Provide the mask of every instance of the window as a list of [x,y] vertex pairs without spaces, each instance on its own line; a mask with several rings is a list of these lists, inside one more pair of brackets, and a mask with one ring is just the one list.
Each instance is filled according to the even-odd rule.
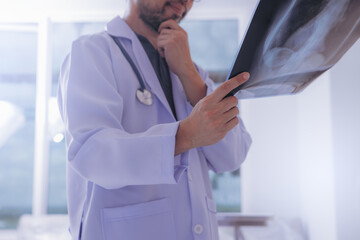
[[[193,60],[203,68],[209,72],[211,78],[217,83],[223,82],[226,78],[238,48],[238,21],[235,19],[231,20],[189,20],[182,22],[182,27],[188,32],[191,53]],[[240,171],[238,170],[231,173],[215,174],[210,170],[210,175],[213,191],[213,197],[217,204],[217,210],[220,212],[236,212],[240,211]]]
[[234,19],[232,20],[186,20],[181,25],[188,33],[191,52],[192,57],[195,62],[203,68],[208,71],[210,75],[215,82],[223,82],[225,79],[238,49],[238,21]]
[[0,229],[15,228],[20,215],[27,213],[31,213],[32,199],[33,168],[34,150],[35,101],[36,87],[36,70],[37,40],[36,25],[26,24],[7,26],[5,31],[0,28],[0,72],[0,181]]
[[48,208],[48,213],[67,213],[66,200],[65,163],[65,145],[63,127],[57,108],[57,104],[56,100],[58,85],[58,81],[61,65],[66,56],[70,51],[72,42],[80,36],[85,34],[89,34],[97,32],[103,31],[106,24],[105,22],[102,23],[99,22],[95,23],[52,23],[52,35],[53,39],[52,60],[53,65],[52,68],[52,94],[50,105],[50,115],[53,122],[49,124],[52,137],[50,144],[49,185]]

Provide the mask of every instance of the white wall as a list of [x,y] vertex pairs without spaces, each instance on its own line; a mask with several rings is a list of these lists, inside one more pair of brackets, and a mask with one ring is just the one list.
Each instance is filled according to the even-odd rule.
[[309,239],[314,240],[332,239],[347,240],[360,239],[359,219],[360,215],[360,83],[360,44],[359,40],[346,56],[330,71],[314,82],[303,92],[294,96],[276,97],[241,101],[243,119],[251,134],[254,142],[247,159],[242,168],[242,200],[244,213],[270,213],[278,217],[291,218],[300,218],[308,232]]
[[338,240],[347,240],[360,239],[360,226],[359,222],[360,218],[360,40],[358,40],[351,50],[344,57],[331,71],[331,94],[334,150],[335,165],[336,193],[336,204]]
[[[337,65],[309,86],[304,92],[294,96],[287,96],[241,101],[243,119],[252,135],[254,142],[247,159],[242,168],[242,206],[244,211],[249,213],[272,214],[278,217],[291,218],[300,218],[307,232],[309,239],[314,240],[332,239],[345,240],[351,240],[360,239],[359,219],[360,215],[360,67],[360,41],[358,41],[346,55],[339,61]],[[252,11],[256,1],[249,0],[247,4],[248,13]],[[243,18],[248,21],[249,14]]]
[[293,96],[285,96],[242,101],[242,116],[253,138],[253,145],[246,161],[242,168],[243,198],[243,211],[250,213],[269,213],[281,218],[297,218],[301,220],[311,239],[335,239],[335,215],[333,173],[333,163],[332,154],[329,74],[325,74],[301,94]]
[[307,89],[296,97],[298,101],[297,107],[298,115],[298,124],[297,128],[298,132],[298,169],[300,184],[300,193],[301,197],[300,206],[302,210],[301,217],[310,238],[314,240],[329,239],[336,239],[336,227],[334,181],[334,166],[332,132],[332,124],[331,113],[332,109],[331,102],[331,90],[330,74],[326,73],[319,79],[318,79]]
[[300,192],[297,169],[297,120],[296,97],[288,97],[245,100],[241,100],[241,107],[242,117],[253,139],[253,144],[246,160],[242,167],[242,182],[243,184],[242,193],[243,198],[242,205],[244,212],[259,213],[270,213],[278,215],[295,216],[300,216],[299,203]]

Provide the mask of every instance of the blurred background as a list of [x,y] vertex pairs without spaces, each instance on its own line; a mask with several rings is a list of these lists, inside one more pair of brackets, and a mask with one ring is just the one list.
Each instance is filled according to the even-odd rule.
[[[272,217],[265,226],[241,226],[239,239],[272,239],[353,240],[360,239],[358,220],[360,216],[360,99],[360,45],[359,40],[334,68],[324,74],[301,93],[297,95],[244,100],[240,101],[241,115],[253,139],[253,144],[246,161],[238,171],[216,175],[210,172],[218,212],[240,213],[244,216],[257,216]],[[57,108],[56,97],[60,65],[70,49],[72,41],[82,35],[103,31],[107,22],[117,15],[123,16],[126,6],[126,0],[70,0],[56,1],[16,0],[10,1],[0,0],[0,201],[0,239],[56,239],[52,237],[37,237],[49,229],[63,233],[57,235],[58,239],[68,239],[65,231],[66,225],[65,153],[63,127]],[[224,81],[230,68],[256,4],[258,0],[202,0],[194,3],[194,7],[181,25],[188,33],[193,60],[209,72],[216,83]],[[234,239],[232,229],[222,227],[220,233],[221,240]]]

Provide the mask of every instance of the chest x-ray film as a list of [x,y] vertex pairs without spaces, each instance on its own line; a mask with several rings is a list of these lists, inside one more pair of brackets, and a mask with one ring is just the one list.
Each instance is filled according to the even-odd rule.
[[244,71],[250,72],[251,78],[246,83],[235,89],[230,93],[241,99],[298,93],[304,89],[321,74],[333,66],[360,37],[360,0],[260,0],[255,11],[229,75],[228,79]]

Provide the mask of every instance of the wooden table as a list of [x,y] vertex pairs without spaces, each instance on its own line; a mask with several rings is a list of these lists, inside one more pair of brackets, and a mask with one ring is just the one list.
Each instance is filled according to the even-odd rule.
[[217,215],[218,225],[221,226],[229,226],[234,227],[234,234],[235,240],[245,240],[245,239],[241,231],[240,227],[245,226],[266,226],[268,221],[272,218],[272,216],[260,215],[251,215],[239,213],[218,213]]

